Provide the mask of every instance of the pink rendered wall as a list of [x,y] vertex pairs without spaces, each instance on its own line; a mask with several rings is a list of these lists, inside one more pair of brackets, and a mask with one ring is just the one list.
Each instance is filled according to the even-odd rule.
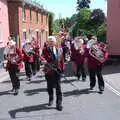
[[0,0],[0,48],[5,47],[8,40],[9,32],[9,28],[8,15],[8,10],[7,1],[5,0]]
[[120,0],[108,0],[108,13],[107,17],[108,15],[107,20],[108,30],[107,37],[107,41],[108,41],[110,46],[109,49],[110,55],[120,55]]

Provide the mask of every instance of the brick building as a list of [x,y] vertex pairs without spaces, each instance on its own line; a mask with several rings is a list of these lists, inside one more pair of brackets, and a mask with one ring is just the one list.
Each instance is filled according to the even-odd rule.
[[48,34],[48,14],[46,10],[41,6],[38,4],[34,4],[36,3],[31,2],[31,0],[8,0],[8,6],[9,20],[10,34],[14,36],[15,36],[17,44],[17,45],[21,46],[21,44],[25,42],[26,39],[30,39],[31,40],[33,35],[37,37],[36,38],[40,41],[41,48],[43,45],[44,41],[46,41]]
[[3,52],[8,40],[9,32],[9,28],[8,13],[8,9],[7,0],[0,0],[0,61],[4,60],[3,59]]
[[119,32],[120,28],[120,12],[119,14],[120,8],[120,0],[108,0],[108,10],[107,21],[108,29],[107,40],[110,46],[109,50],[110,54],[110,55],[119,56],[120,56],[120,30]]

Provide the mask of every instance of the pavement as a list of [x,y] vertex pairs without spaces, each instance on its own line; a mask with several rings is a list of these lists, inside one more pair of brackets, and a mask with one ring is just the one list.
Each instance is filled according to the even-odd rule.
[[11,119],[20,120],[119,120],[120,118],[120,99],[119,95],[114,92],[114,90],[118,91],[119,94],[120,90],[120,82],[119,78],[120,70],[120,65],[112,66],[106,66],[103,70],[104,77],[106,84],[106,86],[104,94],[99,94],[97,84],[93,91],[88,91],[89,85],[89,79],[88,75],[87,78],[86,82],[82,82],[81,80],[77,80],[72,73],[70,64],[66,64],[66,70],[65,75],[67,79],[62,78],[63,103],[63,107],[64,107],[63,111],[57,111],[55,108],[55,102],[54,100],[54,105],[51,107],[47,106],[48,100],[48,96],[46,90],[46,82],[44,76],[44,75],[41,70],[37,75],[32,78],[32,82],[30,84],[25,80],[25,76],[23,71],[20,76],[21,82],[21,87],[18,96],[13,96],[9,91],[11,88],[11,82],[10,84],[8,73],[6,73],[6,75],[4,70],[0,72],[0,77],[2,82],[0,84],[0,120],[13,120]]

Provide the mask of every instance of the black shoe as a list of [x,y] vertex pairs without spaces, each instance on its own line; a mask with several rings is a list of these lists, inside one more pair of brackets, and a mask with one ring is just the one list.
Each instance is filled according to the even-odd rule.
[[58,111],[62,111],[63,110],[63,106],[61,105],[57,105],[56,108]]
[[93,90],[94,87],[90,87],[90,90]]
[[30,81],[31,81],[31,77],[27,80]]
[[14,92],[15,89],[13,87],[10,91],[10,92]]
[[36,72],[33,72],[33,76],[37,75],[36,74]]
[[18,95],[18,93],[19,93],[17,89],[15,89],[14,94],[14,95]]
[[104,88],[105,87],[100,87],[99,89],[99,93],[102,94],[103,94]]
[[53,105],[53,101],[49,101],[48,106],[52,106]]
[[99,87],[100,92],[101,91],[104,91],[104,87]]
[[100,89],[99,94],[103,94],[103,91],[101,90]]
[[86,78],[82,78],[82,81],[85,82],[86,80]]
[[77,76],[77,79],[80,80],[80,77]]

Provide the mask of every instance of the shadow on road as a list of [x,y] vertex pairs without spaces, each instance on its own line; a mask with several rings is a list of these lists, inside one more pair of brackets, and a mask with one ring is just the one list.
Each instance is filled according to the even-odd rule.
[[62,79],[61,83],[68,84],[70,84],[72,82],[81,82],[76,79],[69,80],[69,79],[66,80],[67,79],[63,80]]
[[33,106],[29,106],[25,107],[12,110],[11,110],[7,112],[9,113],[11,118],[14,119],[16,118],[16,113],[21,112],[30,112],[44,110],[55,109],[55,107],[51,107],[47,106],[47,102],[46,104],[42,104]]
[[0,96],[8,95],[12,95],[14,94],[10,92],[10,90],[6,91],[4,91],[0,92]]
[[79,96],[85,94],[96,93],[100,93],[97,91],[92,91],[88,88],[85,89],[77,90],[76,90],[65,92],[63,94],[64,97],[75,96]]
[[36,89],[26,90],[23,92],[27,95],[25,96],[31,96],[37,94],[39,94],[41,92],[46,92],[48,90],[45,88],[40,88]]
[[[11,83],[11,80],[6,80],[0,83],[0,84],[9,83]],[[24,78],[22,78],[18,80],[22,81],[26,81],[26,79]]]
[[36,84],[46,82],[46,80],[34,80],[29,83],[31,83]]

